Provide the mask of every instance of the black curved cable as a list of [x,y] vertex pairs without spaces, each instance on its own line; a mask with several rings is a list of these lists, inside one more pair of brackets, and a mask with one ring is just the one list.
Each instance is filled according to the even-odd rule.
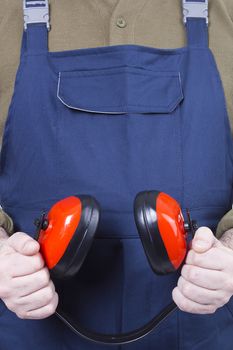
[[94,332],[90,330],[85,329],[78,323],[70,319],[61,308],[58,308],[55,314],[59,318],[76,334],[87,340],[91,341],[95,343],[98,343],[106,345],[121,345],[131,343],[136,341],[144,337],[148,334],[154,329],[173,312],[173,311],[177,309],[176,303],[172,302],[150,321],[145,325],[133,331],[125,333],[113,334],[107,334]]

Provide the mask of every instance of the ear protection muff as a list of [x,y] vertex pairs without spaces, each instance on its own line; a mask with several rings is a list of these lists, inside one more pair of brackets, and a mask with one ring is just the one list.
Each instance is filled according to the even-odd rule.
[[[100,217],[100,207],[97,201],[93,197],[81,195],[68,197],[56,203],[51,209],[47,216],[44,212],[40,218],[35,221],[37,228],[36,239],[40,242],[41,252],[50,271],[51,275],[57,278],[64,279],[73,277],[80,269],[91,247],[98,225]],[[166,274],[176,271],[182,263],[185,257],[187,248],[186,239],[187,232],[191,231],[194,236],[197,225],[193,220],[192,222],[188,211],[188,223],[185,223],[179,204],[173,198],[162,192],[156,191],[142,192],[137,195],[134,202],[134,213],[136,225],[147,257],[152,270],[157,274]],[[59,305],[56,311],[56,315],[77,334],[82,337],[96,343],[118,345],[130,343],[140,339],[149,333],[177,308],[176,304],[173,301],[149,322],[140,328],[128,333],[112,334],[97,333],[83,328],[80,324],[70,318]]]
[[150,192],[141,192],[136,196],[134,204],[134,214],[137,227],[145,252],[152,270],[157,274],[165,274],[174,272],[179,268],[185,257],[187,249],[187,231],[192,230],[197,228],[195,222],[185,223],[180,207],[177,201],[165,193],[157,191],[152,191]]
[[51,209],[46,219],[44,213],[42,214],[42,218],[36,221],[37,231],[37,238],[40,244],[41,252],[50,271],[52,277],[65,279],[73,276],[78,272],[84,261],[91,247],[94,236],[98,226],[100,215],[100,210],[98,202],[93,197],[87,196],[71,196],[56,203]]

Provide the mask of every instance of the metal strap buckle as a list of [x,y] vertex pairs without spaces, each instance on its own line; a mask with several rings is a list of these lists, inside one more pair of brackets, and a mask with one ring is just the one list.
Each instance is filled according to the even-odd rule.
[[208,24],[208,0],[206,0],[202,2],[200,1],[198,2],[183,0],[183,15],[184,15],[183,19],[185,24],[187,23],[187,18],[193,17],[191,18],[204,18],[206,21],[207,26]]
[[23,4],[24,22],[24,27],[25,31],[27,29],[27,25],[31,23],[45,23],[47,27],[48,30],[50,30],[49,15],[49,7],[48,0],[23,0]]

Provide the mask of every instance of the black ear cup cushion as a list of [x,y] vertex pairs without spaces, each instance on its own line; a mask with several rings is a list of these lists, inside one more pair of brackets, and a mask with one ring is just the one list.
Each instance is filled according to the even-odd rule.
[[96,232],[98,227],[100,216],[100,207],[97,201],[93,197],[87,196],[76,196],[81,199],[82,205],[82,212],[79,224],[64,254],[58,263],[50,272],[52,277],[63,279],[71,278],[78,272],[82,265],[90,249]]
[[149,192],[140,192],[136,197],[134,203],[134,213],[135,221],[143,246],[145,252],[149,263],[152,269],[156,274],[162,275],[176,271],[170,260],[168,255],[163,241],[159,231],[158,226],[156,210],[156,200],[160,192],[156,191],[151,191]]

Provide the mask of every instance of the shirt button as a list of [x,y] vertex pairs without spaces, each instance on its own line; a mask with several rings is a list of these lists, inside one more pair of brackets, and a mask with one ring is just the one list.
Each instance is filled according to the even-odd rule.
[[116,25],[120,28],[125,28],[127,24],[125,19],[123,17],[119,17],[116,22]]

